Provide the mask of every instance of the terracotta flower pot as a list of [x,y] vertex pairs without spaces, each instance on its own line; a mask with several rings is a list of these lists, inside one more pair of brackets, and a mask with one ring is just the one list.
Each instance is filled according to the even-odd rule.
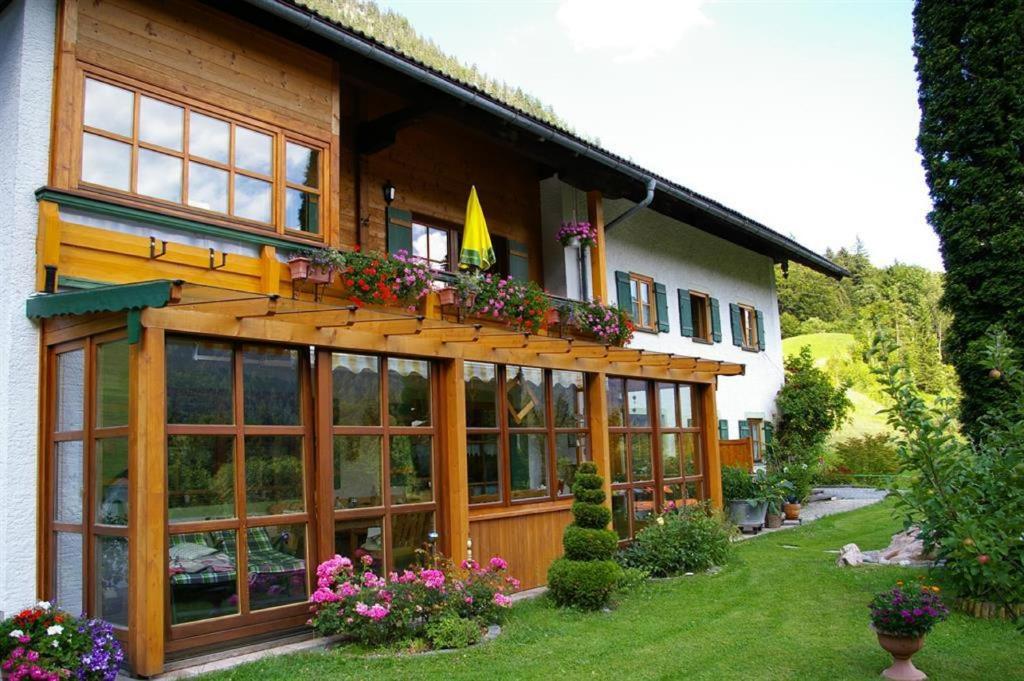
[[449,306],[456,305],[458,301],[458,293],[456,289],[451,287],[446,287],[439,290],[438,293],[439,305],[444,306]]
[[546,311],[544,319],[544,326],[547,328],[558,327],[560,320],[560,314],[558,309],[550,309]]
[[768,513],[766,516],[766,527],[770,529],[775,529],[781,527],[783,522],[783,517],[781,514],[773,513]]
[[801,504],[797,503],[788,503],[783,504],[783,510],[786,520],[799,520],[801,508]]
[[289,267],[291,279],[307,279],[310,263],[310,259],[303,257],[296,257],[291,259],[287,263]]
[[911,661],[912,656],[923,648],[924,636],[912,637],[890,635],[876,630],[877,637],[880,645],[885,650],[893,657],[893,664],[882,672],[882,677],[896,681],[925,681],[927,676],[915,667]]
[[291,279],[294,280],[305,280],[315,284],[326,284],[330,283],[333,276],[333,269],[329,267],[313,265],[309,258],[299,257],[288,261]]

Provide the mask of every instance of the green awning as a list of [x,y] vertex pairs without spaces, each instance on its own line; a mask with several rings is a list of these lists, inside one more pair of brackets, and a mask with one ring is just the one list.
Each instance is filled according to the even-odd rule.
[[169,280],[156,280],[140,283],[104,286],[88,289],[36,295],[29,298],[26,303],[26,315],[33,320],[69,315],[81,315],[108,312],[128,312],[128,341],[135,344],[141,338],[140,311],[145,308],[161,308],[171,301],[176,287],[180,282]]

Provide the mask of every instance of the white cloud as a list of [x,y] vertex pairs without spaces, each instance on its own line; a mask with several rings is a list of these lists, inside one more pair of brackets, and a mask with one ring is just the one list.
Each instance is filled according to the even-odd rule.
[[577,52],[604,52],[617,61],[641,61],[671,50],[679,44],[686,32],[713,24],[703,11],[706,0],[562,0],[557,12],[557,19]]

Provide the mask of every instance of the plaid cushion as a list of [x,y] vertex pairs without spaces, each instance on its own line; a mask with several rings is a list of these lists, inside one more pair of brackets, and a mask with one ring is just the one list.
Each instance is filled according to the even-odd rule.
[[247,545],[250,553],[262,551],[270,551],[274,550],[273,542],[270,538],[266,528],[262,527],[249,528],[247,532]]
[[227,530],[217,530],[210,533],[213,545],[219,550],[224,552],[233,557],[237,556],[237,531],[233,529]]
[[209,546],[210,544],[205,533],[186,533],[182,534],[170,534],[170,546],[177,546],[183,544],[195,544]]

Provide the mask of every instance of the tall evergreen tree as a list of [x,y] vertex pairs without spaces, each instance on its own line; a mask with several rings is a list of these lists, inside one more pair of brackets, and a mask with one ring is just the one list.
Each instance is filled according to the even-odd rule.
[[977,434],[977,420],[987,405],[1008,399],[983,365],[977,343],[991,323],[1002,322],[1015,346],[1024,349],[1024,2],[1017,0],[918,0],[914,10],[914,45],[919,83],[919,100],[922,116],[918,141],[934,207],[928,219],[939,236],[946,270],[944,304],[955,316],[946,341],[947,356],[954,362],[963,392],[961,420],[967,434]]

